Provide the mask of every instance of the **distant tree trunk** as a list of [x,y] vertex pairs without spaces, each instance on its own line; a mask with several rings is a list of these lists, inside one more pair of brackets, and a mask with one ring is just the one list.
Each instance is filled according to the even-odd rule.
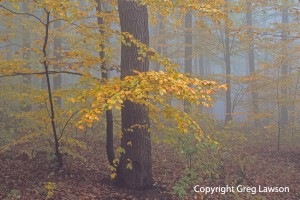
[[[159,21],[160,19],[158,26],[158,44],[157,53],[159,54],[163,54],[165,50],[165,40],[160,38],[162,36],[164,36],[165,32],[165,28],[164,24],[162,20],[163,20],[163,16],[161,15],[159,15]],[[156,63],[155,68],[154,70],[157,71],[161,70],[160,69],[160,63]]]
[[[230,46],[229,29],[228,24],[228,20],[225,20],[225,53],[224,53],[226,72],[226,83],[228,87],[228,88],[226,91],[226,107],[225,124],[232,120],[232,111],[231,92],[231,66],[230,59],[231,55]],[[226,12],[227,12],[228,15],[228,9]]]
[[[150,127],[150,123],[148,113],[148,108],[144,107],[143,105],[137,104],[127,100],[124,102],[124,106],[121,111],[122,125],[122,131],[123,135],[121,141],[121,146],[126,151],[121,155],[120,162],[117,169],[117,183],[123,187],[134,189],[145,189],[152,186],[152,172],[151,149],[151,142],[149,129]],[[133,35],[136,39],[149,46],[148,12],[146,6],[138,4],[136,1],[118,0],[118,5],[121,29],[122,32],[128,32]],[[138,60],[138,49],[135,45],[127,46],[122,43],[121,50],[121,78],[128,76],[134,75],[133,70],[145,72],[149,70],[149,62],[147,58],[143,60]],[[132,169],[128,169],[127,165],[132,163]],[[142,125],[139,127],[135,126],[137,125]]]
[[208,55],[206,55],[204,61],[204,69],[205,73],[204,71],[205,75],[209,75],[211,73],[210,69],[211,65],[210,64],[210,56]]
[[[59,38],[54,38],[54,47],[53,45],[54,51],[54,57],[55,57],[57,62],[59,62],[61,59],[60,50],[61,52],[62,44],[61,37],[57,37]],[[60,74],[58,74],[53,77],[53,88],[54,90],[61,89],[62,87],[62,75]],[[53,28],[56,29],[57,32],[61,32],[61,20],[59,20],[54,22]],[[58,97],[56,101],[57,106],[60,108],[62,105],[62,101],[60,97]],[[54,69],[60,71],[59,64],[55,66],[54,65]]]
[[199,56],[198,60],[199,62],[199,67],[198,65],[199,69],[199,74],[200,76],[204,76],[205,75],[204,64],[204,55],[201,53]]
[[[106,151],[108,160],[111,166],[112,164],[113,166],[113,161],[115,158],[113,140],[113,115],[112,110],[106,110]],[[101,65],[101,75],[103,79],[108,80],[108,74],[107,72],[108,70],[106,66],[106,62],[103,62]],[[104,53],[105,46],[103,42],[101,45],[101,50],[99,53],[100,58],[103,60],[105,57],[105,51]],[[99,12],[103,11],[102,10],[101,4],[101,0],[96,0],[97,4],[96,10]],[[98,25],[102,26],[104,23],[104,19],[102,17],[98,17],[97,19],[98,21]],[[103,37],[105,37],[104,35],[105,33],[103,29],[103,27],[100,27],[100,32]]]
[[[193,44],[192,27],[192,23],[193,17],[192,19],[192,14],[190,11],[185,14],[185,35],[184,33],[185,48],[184,67],[184,72],[187,73],[192,74],[193,62],[192,56],[193,52],[192,46]],[[189,112],[190,103],[188,101],[184,101],[184,110],[185,112]]]
[[[23,59],[25,60],[29,60],[30,58],[30,49],[29,51],[30,45],[30,32],[23,24],[23,39],[22,37],[23,46],[28,49],[26,49],[23,54]],[[28,75],[30,76],[23,76],[23,83],[25,87],[27,87],[31,85],[32,80],[32,76]],[[31,110],[32,109],[32,105],[30,103],[29,105],[21,106],[21,110],[27,112]],[[22,3],[22,8],[23,12],[27,13],[28,11],[28,10],[27,6],[25,2]]]
[[[198,58],[198,68],[199,74],[202,78],[203,77],[205,76],[204,63],[204,55],[201,53]],[[203,113],[204,109],[204,107],[200,105],[199,109],[198,107],[200,113]]]
[[[265,110],[269,110],[270,108],[270,102],[266,101],[263,101],[263,104],[262,109]],[[272,123],[271,119],[269,118],[264,118],[262,121],[263,125],[266,126],[270,125],[270,123]],[[269,56],[267,52],[264,52],[264,55],[263,62],[267,63],[271,60],[269,60]],[[263,71],[264,76],[268,76],[269,72],[270,69],[266,68],[264,68]],[[261,98],[266,98],[266,96],[269,96],[270,91],[265,91],[262,95],[263,97]],[[264,24],[264,27],[266,27],[266,24]]]
[[[285,43],[287,35],[287,31],[283,29],[282,32],[282,39],[284,43],[283,44],[283,52],[282,52],[285,56],[283,63],[284,63],[281,68],[281,78],[285,80],[288,74],[288,65],[286,64],[288,55],[286,53],[287,48]],[[280,106],[280,117],[279,122],[280,120],[280,125],[282,128],[287,125],[289,119],[288,110],[288,106],[286,102],[282,102],[284,103]],[[287,9],[286,7],[282,9],[282,24],[287,24],[288,22],[288,7]],[[284,96],[284,99],[288,99],[287,97],[288,93],[288,89],[286,86],[282,86],[281,89],[281,95]]]
[[[247,9],[246,18],[248,27],[247,34],[248,32],[249,42],[248,59],[248,63],[249,71],[250,75],[254,75],[255,69],[254,47],[253,41],[252,14],[252,0],[247,0]],[[255,91],[254,84],[255,83],[251,83],[251,92],[253,108],[253,113],[256,117],[258,113],[259,114],[258,95],[259,94]],[[254,123],[256,128],[260,126],[260,120],[255,118]]]

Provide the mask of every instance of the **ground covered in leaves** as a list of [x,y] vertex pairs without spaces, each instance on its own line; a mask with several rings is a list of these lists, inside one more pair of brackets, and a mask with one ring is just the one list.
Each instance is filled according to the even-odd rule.
[[[144,191],[136,191],[128,190],[116,187],[110,180],[105,151],[105,145],[103,141],[94,138],[87,142],[89,149],[84,156],[87,160],[83,161],[66,156],[64,156],[65,167],[58,172],[54,172],[52,164],[45,154],[40,154],[30,160],[26,155],[3,154],[0,158],[0,199],[46,199],[48,195],[52,199],[162,199],[179,199],[173,192],[172,188],[182,175],[182,171],[186,166],[186,160],[178,157],[172,148],[156,144],[153,145],[153,167],[154,185],[152,189]],[[273,200],[280,199],[288,199],[295,200],[300,199],[300,149],[287,149],[277,152],[274,148],[246,146],[241,148],[244,152],[236,151],[236,154],[242,154],[245,159],[238,161],[231,159],[224,161],[220,177],[212,186],[216,186],[228,183],[238,183],[242,176],[241,184],[256,186],[260,185],[271,186],[286,186],[290,187],[290,193],[256,194],[242,194],[239,196],[229,196],[217,194],[211,195],[206,195],[194,193],[191,186],[187,199],[269,199]],[[197,184],[206,186],[206,182]],[[210,180],[210,184],[215,182]]]

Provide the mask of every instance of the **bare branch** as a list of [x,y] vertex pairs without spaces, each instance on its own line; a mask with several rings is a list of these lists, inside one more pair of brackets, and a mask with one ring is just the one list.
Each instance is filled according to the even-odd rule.
[[69,118],[64,125],[63,130],[62,128],[61,134],[58,138],[58,140],[60,140],[64,133],[65,129],[70,121],[79,111],[78,109],[77,111],[72,114]]
[[[31,73],[17,73],[6,75],[0,75],[0,78],[9,77],[19,76],[34,75],[43,75],[47,73],[45,72],[33,72]],[[83,76],[83,74],[75,72],[63,71],[49,71],[49,74],[70,74],[74,75]]]
[[2,5],[0,5],[0,8],[5,9],[5,10],[17,15],[26,15],[32,17],[36,19],[45,26],[46,24],[38,17],[37,16],[30,13],[22,13],[11,10]]

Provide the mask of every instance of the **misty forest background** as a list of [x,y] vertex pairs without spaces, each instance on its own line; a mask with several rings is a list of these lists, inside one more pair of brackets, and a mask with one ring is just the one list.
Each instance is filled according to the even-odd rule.
[[[184,1],[168,0],[139,0],[135,1],[115,0],[1,0],[0,5],[0,187],[0,199],[300,199],[300,64],[300,3],[295,0],[188,0]],[[255,195],[248,193],[207,194],[194,192],[192,187],[197,184],[208,186],[224,185],[275,186],[290,187],[290,193],[260,193]]]

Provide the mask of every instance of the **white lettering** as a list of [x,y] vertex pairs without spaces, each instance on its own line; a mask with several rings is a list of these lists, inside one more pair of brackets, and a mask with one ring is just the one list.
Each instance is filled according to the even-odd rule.
[[289,191],[289,187],[264,187],[259,185],[259,192],[266,193],[288,193]]
[[245,193],[243,192],[247,193],[256,194],[257,190],[256,192],[256,187],[249,187],[241,185],[240,185],[238,186],[237,187],[237,192],[241,193]]
[[199,185],[195,185],[194,187],[194,191],[198,193],[212,194],[217,193],[225,194],[229,192],[231,192],[232,193],[236,191],[234,191],[234,187],[232,185],[231,187],[227,185],[226,186],[210,187],[202,187]]

